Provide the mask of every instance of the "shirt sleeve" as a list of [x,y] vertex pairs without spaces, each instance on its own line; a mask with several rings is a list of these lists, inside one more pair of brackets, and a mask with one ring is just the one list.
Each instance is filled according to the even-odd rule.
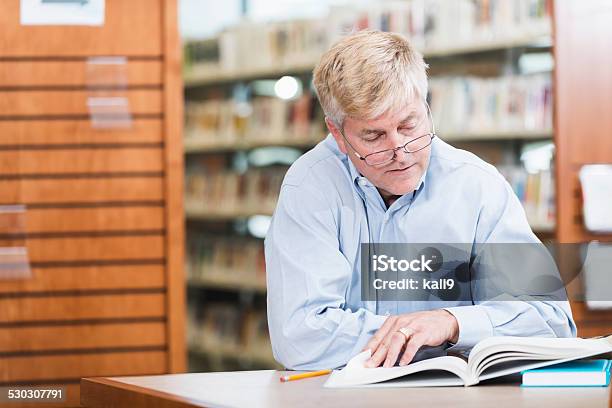
[[312,370],[340,367],[361,350],[370,338],[387,318],[362,308],[351,310],[346,304],[346,296],[351,282],[354,278],[351,265],[341,252],[337,225],[332,208],[318,189],[307,185],[294,186],[284,183],[265,243],[265,252],[268,294],[267,300],[268,322],[274,358],[288,369]]
[[[473,299],[473,305],[444,308],[457,318],[459,329],[459,341],[447,350],[466,354],[476,343],[485,338],[492,336],[557,337],[576,337],[576,328],[568,300],[523,301],[518,297],[503,300]],[[491,183],[487,188],[485,204],[482,208],[477,227],[476,242],[497,244],[502,243],[531,243],[535,245],[541,244],[530,228],[524,211],[518,199],[507,182],[502,179],[495,183]],[[472,283],[475,293],[479,292],[479,285],[485,285],[486,281],[476,280]],[[496,270],[479,271],[488,274],[496,274]]]

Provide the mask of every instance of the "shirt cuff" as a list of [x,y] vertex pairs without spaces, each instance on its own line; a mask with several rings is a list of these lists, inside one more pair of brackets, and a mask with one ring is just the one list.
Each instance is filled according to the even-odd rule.
[[472,347],[480,341],[485,338],[493,336],[493,328],[489,318],[482,306],[476,305],[466,306],[443,308],[451,313],[457,320],[459,329],[459,334],[457,343],[445,351],[458,352],[470,351]]

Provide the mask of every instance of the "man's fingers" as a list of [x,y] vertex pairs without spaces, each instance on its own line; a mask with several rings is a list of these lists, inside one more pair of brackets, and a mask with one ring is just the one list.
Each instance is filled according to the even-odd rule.
[[403,328],[411,326],[410,325],[413,320],[410,315],[406,315],[408,316],[403,316],[403,318],[401,319],[395,319],[393,326],[390,328],[389,333],[397,332],[398,331]]
[[418,351],[425,343],[425,337],[419,334],[414,334],[416,335],[411,336],[407,343],[403,354],[399,364],[401,366],[409,364],[411,362]]
[[397,319],[393,316],[389,316],[383,324],[372,337],[366,345],[362,351],[364,351],[368,349],[372,350],[372,354],[374,354],[381,342],[387,335]]
[[406,342],[406,336],[400,332],[396,332],[391,335],[391,340],[387,354],[383,366],[386,367],[393,367],[395,364],[403,347]]
[[389,349],[389,345],[383,341],[379,345],[374,354],[366,361],[365,366],[368,367],[377,367],[381,365],[385,358]]

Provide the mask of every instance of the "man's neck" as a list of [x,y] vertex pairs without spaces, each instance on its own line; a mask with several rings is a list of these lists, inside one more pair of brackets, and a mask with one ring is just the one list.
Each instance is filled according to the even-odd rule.
[[379,190],[380,194],[388,209],[398,198],[402,197],[399,195],[397,195],[385,194]]

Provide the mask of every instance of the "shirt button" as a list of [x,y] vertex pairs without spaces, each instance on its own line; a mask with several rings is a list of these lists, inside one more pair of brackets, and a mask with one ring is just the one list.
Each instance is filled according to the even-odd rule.
[[368,183],[367,179],[363,178],[360,178],[358,182],[361,186],[366,186]]

